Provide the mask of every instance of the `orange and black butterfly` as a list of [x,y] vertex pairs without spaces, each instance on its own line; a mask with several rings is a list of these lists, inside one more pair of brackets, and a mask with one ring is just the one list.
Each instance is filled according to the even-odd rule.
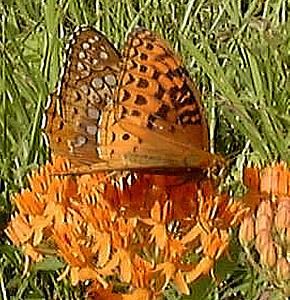
[[100,170],[130,170],[134,171],[170,173],[180,170],[206,169],[221,159],[208,151],[208,130],[199,95],[180,58],[173,52],[168,44],[154,33],[146,29],[138,29],[130,34],[121,56],[103,34],[91,28],[87,28],[75,33],[71,42],[63,77],[57,92],[52,95],[48,111],[45,131],[49,139],[51,148],[53,153],[69,159],[73,165],[72,173],[88,173]]

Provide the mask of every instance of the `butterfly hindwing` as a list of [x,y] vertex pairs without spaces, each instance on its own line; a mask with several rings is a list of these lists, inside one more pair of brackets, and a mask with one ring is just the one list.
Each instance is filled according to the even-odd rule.
[[120,55],[114,47],[103,34],[91,28],[84,28],[75,32],[70,42],[67,53],[63,75],[57,90],[51,97],[52,101],[47,113],[48,117],[48,121],[45,130],[49,138],[51,149],[54,154],[63,156],[69,158],[74,167],[86,165],[91,165],[100,161],[100,159],[97,154],[97,135],[100,128],[99,124],[102,117],[103,111],[113,105],[113,94],[118,81]]

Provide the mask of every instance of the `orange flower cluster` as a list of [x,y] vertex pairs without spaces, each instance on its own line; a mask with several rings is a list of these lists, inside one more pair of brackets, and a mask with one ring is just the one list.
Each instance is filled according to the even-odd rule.
[[259,253],[259,264],[255,265],[259,270],[264,272],[271,282],[282,289],[287,296],[290,296],[290,262],[289,258],[290,250],[290,171],[285,163],[279,163],[261,170],[254,168],[247,168],[244,172],[244,179],[245,183],[249,188],[249,192],[245,198],[248,203],[252,208],[251,212],[243,221],[240,228],[239,237],[242,244],[250,255],[251,261],[255,263],[255,252],[253,248]]
[[[29,180],[29,188],[14,197],[18,212],[14,215],[6,232],[15,245],[23,247],[25,253],[34,261],[41,260],[44,256],[43,245],[53,247],[69,266],[62,276],[69,274],[73,284],[87,280],[92,282],[89,294],[97,299],[151,299],[157,299],[169,284],[173,284],[180,293],[189,294],[189,284],[203,275],[207,275],[213,268],[215,261],[227,250],[229,241],[229,230],[240,222],[245,214],[245,209],[226,195],[217,195],[209,179],[199,183],[182,177],[154,175],[140,175],[129,184],[125,179],[127,174],[122,174],[117,178],[104,173],[73,176],[55,176],[60,173],[69,173],[69,162],[58,157],[52,164],[48,164],[33,173]],[[126,294],[112,293],[114,284],[120,282],[126,286]],[[194,256],[194,262],[184,258]]]

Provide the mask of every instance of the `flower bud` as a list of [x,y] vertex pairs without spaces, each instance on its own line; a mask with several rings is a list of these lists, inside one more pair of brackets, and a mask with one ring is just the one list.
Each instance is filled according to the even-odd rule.
[[261,263],[271,268],[272,266],[273,268],[275,264],[277,259],[276,252],[276,250],[273,243],[270,242],[263,245],[265,246],[261,248],[261,250],[260,255],[261,253],[260,259]]
[[272,223],[271,219],[266,215],[262,215],[261,217],[257,217],[255,224],[255,231],[257,235],[262,231],[266,231],[270,233],[271,233]]
[[242,245],[251,242],[254,238],[254,221],[252,217],[253,216],[247,216],[243,221],[241,224],[239,232],[239,239]]
[[282,230],[288,228],[290,228],[290,199],[289,195],[287,198],[286,196],[279,199],[283,201],[281,201],[279,202],[275,219],[275,225],[278,230]]
[[271,206],[271,202],[269,200],[267,201],[262,201],[258,208],[257,213],[257,218],[262,217],[260,216],[266,215],[269,219],[270,220],[272,221],[273,217],[273,211]]
[[261,231],[257,234],[255,244],[257,251],[261,254],[262,251],[265,246],[266,245],[273,242],[271,234],[268,231],[264,230],[262,231]]
[[289,280],[290,278],[290,263],[283,257],[282,257],[277,260],[277,278],[280,280]]

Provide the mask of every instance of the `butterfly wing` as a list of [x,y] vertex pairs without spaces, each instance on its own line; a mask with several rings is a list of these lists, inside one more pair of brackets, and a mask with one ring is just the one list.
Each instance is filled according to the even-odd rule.
[[170,169],[205,168],[211,165],[217,157],[208,152],[208,130],[199,95],[194,86],[180,59],[175,55],[166,42],[153,33],[145,29],[138,29],[129,36],[124,52],[124,57],[118,87],[116,91],[116,98],[114,110],[110,111],[103,115],[102,125],[103,129],[98,132],[98,152],[104,163],[97,165],[96,168],[123,169]]
[[67,57],[61,82],[57,90],[50,98],[51,101],[47,111],[47,119],[45,128],[45,132],[48,137],[51,149],[54,154],[69,158],[73,166],[86,168],[86,166],[94,164],[100,161],[96,149],[96,135],[99,129],[99,124],[103,111],[113,105],[113,96],[115,88],[117,84],[119,71],[120,55],[111,43],[99,32],[91,28],[85,28],[75,32],[67,50]]

